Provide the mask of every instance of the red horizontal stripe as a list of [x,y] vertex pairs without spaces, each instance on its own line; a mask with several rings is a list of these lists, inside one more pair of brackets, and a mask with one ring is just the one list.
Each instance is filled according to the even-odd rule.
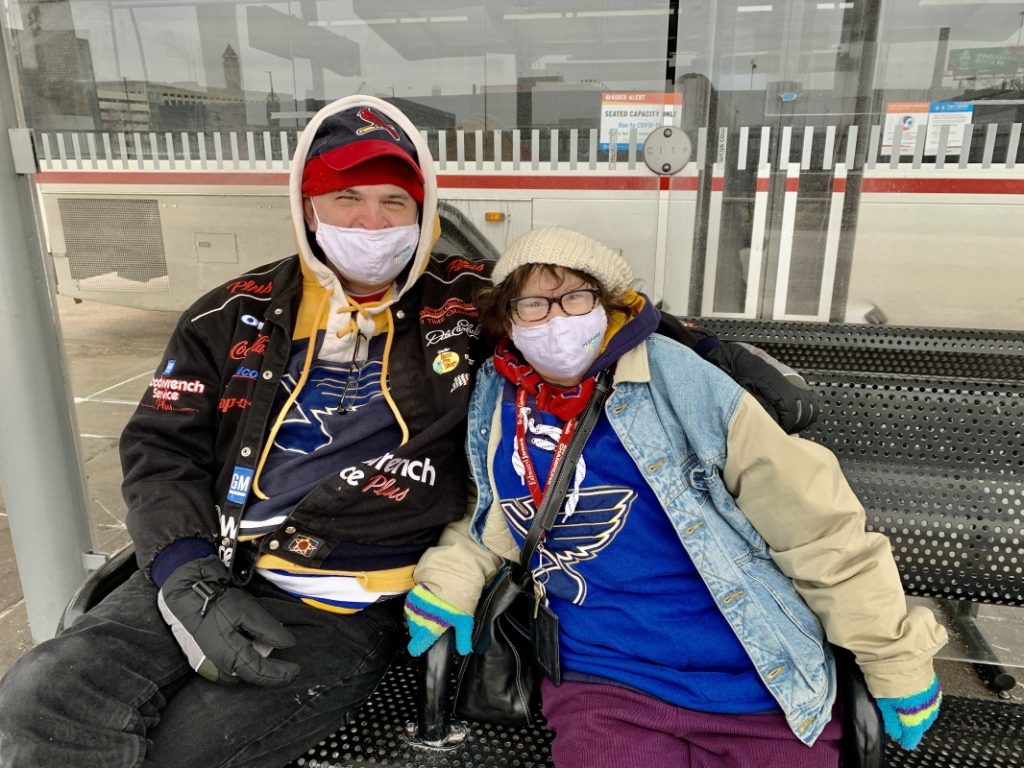
[[[641,176],[528,175],[511,173],[506,175],[445,174],[438,177],[438,186],[443,188],[482,189],[530,189],[655,191],[659,189],[670,189],[676,191],[692,191],[697,189],[697,178],[693,176],[673,177]],[[218,186],[259,185],[288,185],[288,174],[283,172],[133,171],[77,171],[43,171],[36,174],[34,179],[41,184],[108,184],[131,185],[195,185]]]
[[906,193],[929,194],[1011,194],[1024,195],[1024,179],[985,179],[969,178],[911,179],[865,178],[862,182],[862,191],[866,193]]
[[696,191],[698,188],[698,178],[695,176],[672,176],[670,183],[670,189],[674,191]]
[[711,188],[712,192],[720,192],[724,190],[724,178],[720,176],[713,176],[711,179]]
[[[42,171],[35,174],[36,182],[42,184],[179,185],[221,186],[226,187],[246,185],[287,186],[288,174],[284,172],[185,171],[67,170],[63,171]],[[439,186],[443,188],[484,189],[597,190],[652,191],[665,188],[665,177],[647,176],[524,175],[513,172],[501,175],[447,174],[439,176]],[[864,193],[968,194],[1001,194],[1024,195],[1024,179],[944,178],[864,178],[860,187]],[[673,176],[668,178],[668,188],[673,191],[693,191],[699,188],[696,176]],[[769,191],[769,178],[757,178],[756,192]],[[798,191],[799,179],[787,178],[786,191]],[[834,179],[833,191],[845,192],[846,180]],[[722,177],[712,177],[712,190],[722,191]]]
[[799,192],[799,178],[793,177],[786,177],[786,192]]

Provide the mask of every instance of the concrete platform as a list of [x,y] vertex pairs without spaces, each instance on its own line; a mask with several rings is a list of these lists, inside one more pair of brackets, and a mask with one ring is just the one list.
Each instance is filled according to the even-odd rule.
[[[129,540],[123,523],[125,508],[120,493],[121,473],[117,448],[119,435],[162,357],[163,348],[177,320],[177,313],[133,309],[89,302],[78,303],[63,297],[57,297],[80,437],[81,450],[86,470],[94,551],[112,553]],[[7,523],[7,514],[0,494],[0,675],[32,645]],[[985,698],[997,698],[979,682],[970,665],[959,661],[942,661],[937,664],[945,690],[952,694]],[[1024,703],[1024,686],[1019,682],[1010,697]],[[1014,631],[1012,640],[1011,644],[1020,647],[1020,636]],[[1024,668],[1018,679],[1024,680]]]

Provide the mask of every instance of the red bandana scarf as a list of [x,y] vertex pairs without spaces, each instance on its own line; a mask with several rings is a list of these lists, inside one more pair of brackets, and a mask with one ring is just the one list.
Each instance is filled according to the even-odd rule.
[[493,358],[495,367],[499,374],[535,399],[538,407],[564,421],[568,421],[577,416],[584,410],[595,387],[595,377],[589,377],[572,387],[563,387],[544,381],[530,365],[522,361],[510,347],[509,339],[505,337],[498,345]]

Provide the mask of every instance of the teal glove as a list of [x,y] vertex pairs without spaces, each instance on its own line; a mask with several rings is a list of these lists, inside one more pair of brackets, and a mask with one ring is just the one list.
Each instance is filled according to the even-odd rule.
[[917,694],[900,698],[880,698],[876,700],[883,717],[884,727],[887,735],[905,749],[912,750],[916,748],[924,734],[937,718],[942,699],[938,678],[934,677],[932,683],[927,690]]
[[472,649],[473,616],[462,611],[437,597],[425,585],[417,584],[407,595],[404,610],[411,638],[408,647],[409,653],[416,658],[430,648],[443,633],[450,627],[454,628],[457,652],[462,655],[468,655]]

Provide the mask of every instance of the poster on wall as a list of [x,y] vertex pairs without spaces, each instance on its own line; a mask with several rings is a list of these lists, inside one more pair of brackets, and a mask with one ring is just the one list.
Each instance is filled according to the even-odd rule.
[[962,102],[889,102],[886,107],[881,149],[881,155],[891,155],[893,150],[893,140],[898,128],[899,154],[913,155],[919,128],[924,125],[925,135],[924,155],[935,155],[938,150],[942,127],[947,125],[946,154],[958,154],[963,144],[964,126],[971,123],[973,118],[973,104]]
[[640,92],[619,92],[615,93],[602,93],[599,144],[600,150],[608,150],[613,144],[619,150],[627,150],[629,146],[630,131],[636,128],[638,151],[642,148],[643,142],[651,131],[664,125],[680,126],[682,99],[682,93]]

